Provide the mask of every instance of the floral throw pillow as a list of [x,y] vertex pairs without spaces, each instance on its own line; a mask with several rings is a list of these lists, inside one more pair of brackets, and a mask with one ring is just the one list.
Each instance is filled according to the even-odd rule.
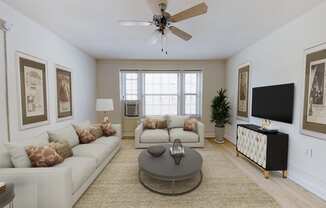
[[156,127],[156,125],[157,121],[153,119],[146,118],[143,123],[144,130],[145,129],[155,129]]
[[103,132],[106,137],[108,137],[113,135],[117,132],[112,128],[112,123],[110,122],[104,122],[106,123],[102,123],[101,126]]
[[32,167],[51,167],[60,163],[64,160],[55,150],[49,146],[29,146],[26,148],[26,152],[28,156],[31,161],[32,165]]
[[87,144],[92,142],[96,140],[96,137],[92,134],[91,133],[89,128],[84,129],[78,128],[77,127],[76,131],[79,138],[80,143],[83,144]]
[[194,118],[188,118],[190,119],[186,119],[184,123],[184,130],[187,131],[196,131],[197,120]]

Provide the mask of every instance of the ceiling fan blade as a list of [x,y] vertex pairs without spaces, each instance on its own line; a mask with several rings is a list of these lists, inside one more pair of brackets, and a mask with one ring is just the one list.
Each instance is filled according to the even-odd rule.
[[207,13],[208,9],[208,7],[206,3],[201,3],[189,9],[183,11],[172,16],[171,16],[170,20],[173,22],[179,22],[183,20],[184,20],[197,16]]
[[192,37],[193,36],[176,27],[172,26],[169,27],[169,28],[172,33],[182,39],[186,41],[189,41]]
[[150,21],[134,20],[120,20],[118,21],[120,25],[125,26],[148,26],[152,25],[152,22]]

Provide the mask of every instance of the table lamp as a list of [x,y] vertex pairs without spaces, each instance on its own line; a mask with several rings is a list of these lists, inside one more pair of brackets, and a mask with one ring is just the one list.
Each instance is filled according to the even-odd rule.
[[100,98],[96,100],[96,111],[99,112],[104,112],[104,122],[108,122],[110,121],[109,116],[109,111],[113,111],[114,110],[113,101],[112,99]]

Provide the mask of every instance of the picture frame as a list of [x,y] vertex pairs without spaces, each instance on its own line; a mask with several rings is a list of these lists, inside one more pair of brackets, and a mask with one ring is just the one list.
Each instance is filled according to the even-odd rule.
[[238,88],[237,107],[237,115],[238,117],[248,119],[249,117],[249,91],[250,85],[249,87],[250,73],[250,64],[245,64],[238,67]]
[[56,65],[56,81],[57,101],[57,118],[58,120],[71,119],[73,116],[73,110],[72,89],[72,74],[70,69],[66,67],[60,65]]
[[322,43],[305,50],[304,70],[303,99],[302,121],[301,132],[304,134],[317,138],[322,139],[326,139],[326,43]]
[[18,78],[19,100],[20,124],[20,128],[24,129],[36,127],[43,125],[49,124],[48,91],[48,77],[47,62],[41,59],[21,52],[16,52],[16,60],[18,68]]

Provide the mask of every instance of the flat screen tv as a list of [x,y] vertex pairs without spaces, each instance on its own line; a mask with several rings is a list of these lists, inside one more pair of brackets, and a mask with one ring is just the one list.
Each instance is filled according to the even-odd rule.
[[252,116],[266,119],[288,123],[293,123],[293,116],[294,94],[294,83],[290,83],[292,84],[287,84],[271,86],[253,88],[252,93]]

